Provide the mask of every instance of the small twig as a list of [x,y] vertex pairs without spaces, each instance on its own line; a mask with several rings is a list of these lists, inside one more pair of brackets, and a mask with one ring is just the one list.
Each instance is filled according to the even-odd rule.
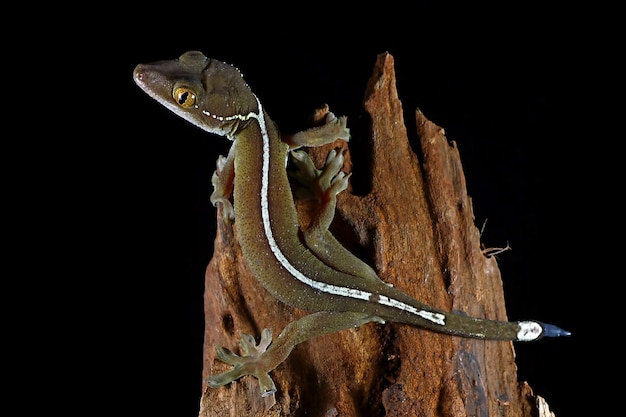
[[500,248],[484,248],[482,251],[483,254],[488,257],[494,256],[504,252],[508,250],[512,250],[512,249],[507,241],[506,247]]
[[484,221],[482,226],[480,230],[480,234],[479,234],[482,239],[482,237],[483,233],[486,227],[487,221],[488,220],[487,217]]
[[[487,256],[488,257],[494,256],[504,252],[508,250],[512,250],[512,249],[507,241],[506,247],[500,248],[485,248],[483,247],[482,251],[483,255]],[[482,238],[483,233],[486,227],[487,220],[486,218],[480,230],[480,237]],[[481,245],[482,247],[482,242]]]

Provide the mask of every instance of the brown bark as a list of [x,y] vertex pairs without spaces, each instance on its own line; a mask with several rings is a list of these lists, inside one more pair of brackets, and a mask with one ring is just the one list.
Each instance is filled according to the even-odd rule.
[[[345,171],[355,170],[351,180],[356,186],[340,194],[333,231],[350,249],[375,268],[381,278],[426,303],[446,310],[459,310],[471,316],[506,319],[502,283],[495,258],[486,256],[481,247],[479,232],[474,223],[471,200],[467,193],[459,154],[454,142],[447,141],[443,129],[430,122],[418,109],[415,114],[424,162],[420,162],[410,146],[396,89],[392,55],[384,53],[379,56],[366,91],[364,106],[371,119],[369,130],[353,125],[350,146],[357,153],[346,152]],[[297,346],[287,360],[270,374],[279,389],[274,397],[260,398],[257,380],[249,376],[219,389],[205,387],[201,401],[200,416],[437,416],[501,416],[512,417],[549,416],[549,410],[544,401],[539,408],[530,386],[517,380],[513,343],[466,339],[437,334],[410,326],[387,323],[373,324],[316,338]],[[236,242],[236,226],[225,225],[218,219],[215,254],[206,272],[204,377],[230,368],[215,358],[214,343],[237,351],[240,331],[258,337],[263,327],[270,327],[276,336],[287,323],[305,314],[273,299],[250,274]],[[348,148],[346,143],[338,143],[309,151],[319,167],[332,146]],[[302,220],[306,221],[311,205],[299,202]]]

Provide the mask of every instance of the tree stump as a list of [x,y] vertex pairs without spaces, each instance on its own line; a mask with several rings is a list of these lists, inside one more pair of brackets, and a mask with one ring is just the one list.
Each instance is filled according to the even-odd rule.
[[[347,121],[353,135],[349,143],[340,142],[308,150],[319,168],[330,149],[345,149],[345,172],[353,172],[351,187],[339,195],[336,216],[331,230],[342,243],[374,268],[382,279],[425,303],[442,309],[459,311],[471,316],[507,320],[501,279],[497,263],[481,246],[479,231],[475,226],[471,199],[468,195],[458,149],[446,139],[443,129],[431,122],[417,109],[415,115],[423,159],[421,163],[410,146],[397,93],[393,56],[384,53],[379,55],[366,90],[364,107],[371,120]],[[473,340],[443,335],[405,325],[369,323],[359,328],[320,337],[298,345],[287,360],[270,373],[278,389],[274,396],[262,398],[256,380],[250,375],[217,390],[204,386],[199,416],[369,416],[427,416],[431,417],[490,416],[523,417],[552,415],[543,398],[534,396],[530,387],[517,379],[514,348],[511,342]],[[230,367],[216,359],[214,345],[221,345],[238,352],[240,332],[259,338],[262,328],[269,327],[276,336],[290,322],[308,313],[280,303],[267,293],[249,272],[237,242],[237,222],[225,225],[219,217],[213,257],[206,271],[205,294],[205,339],[203,376],[226,371]],[[297,202],[301,222],[307,222],[312,203]]]

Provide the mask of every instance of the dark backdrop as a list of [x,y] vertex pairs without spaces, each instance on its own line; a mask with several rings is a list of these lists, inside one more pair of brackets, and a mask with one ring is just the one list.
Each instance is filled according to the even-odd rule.
[[218,154],[226,154],[229,144],[225,139],[208,135],[166,111],[137,88],[130,77],[135,64],[176,57],[192,48],[239,67],[269,112],[284,130],[301,130],[311,109],[326,101],[336,113],[357,119],[364,113],[360,104],[377,55],[388,50],[395,58],[398,91],[411,137],[415,140],[414,112],[416,108],[446,130],[447,137],[458,144],[478,227],[486,223],[482,240],[489,247],[510,245],[513,249],[498,256],[510,319],[535,318],[559,325],[575,333],[569,340],[546,339],[534,344],[516,344],[519,377],[546,399],[558,416],[572,415],[584,397],[584,378],[589,362],[582,343],[589,328],[581,325],[589,311],[581,310],[582,277],[590,277],[583,261],[589,253],[589,238],[581,235],[594,230],[594,221],[582,206],[590,197],[588,136],[582,131],[584,109],[594,107],[587,95],[598,83],[597,74],[582,69],[581,63],[595,59],[596,51],[586,40],[586,24],[538,4],[501,7],[420,2],[398,8],[383,4],[343,8],[330,4],[313,4],[297,10],[286,6],[272,10],[235,4],[217,6],[206,1],[165,4],[136,3],[120,8],[99,35],[99,48],[77,51],[95,62],[85,70],[91,82],[108,86],[98,91],[94,103],[113,103],[96,107],[90,147],[78,148],[85,166],[99,171],[87,188],[96,190],[94,204],[106,212],[87,233],[107,242],[100,268],[107,276],[97,291],[107,293],[102,341],[105,370],[116,376],[103,392],[107,404],[135,415],[197,416],[201,385],[203,322],[202,304],[204,271],[212,253],[216,215],[208,200],[212,190],[210,180]]

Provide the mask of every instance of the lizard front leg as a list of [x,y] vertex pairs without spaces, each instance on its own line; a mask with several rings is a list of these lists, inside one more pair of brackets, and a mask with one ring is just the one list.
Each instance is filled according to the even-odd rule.
[[234,143],[230,149],[227,157],[219,156],[216,165],[216,169],[211,180],[214,190],[210,197],[210,201],[214,206],[221,205],[222,209],[222,217],[224,221],[228,223],[234,220],[235,216],[234,208],[230,200],[232,196],[234,183],[234,167],[235,145]]
[[349,141],[350,135],[347,125],[347,116],[336,117],[329,109],[326,103],[315,111],[313,117],[313,122],[320,125],[291,135],[284,135],[281,137],[282,141],[288,144],[292,150],[303,146],[310,147],[318,147],[333,142],[338,139]]

